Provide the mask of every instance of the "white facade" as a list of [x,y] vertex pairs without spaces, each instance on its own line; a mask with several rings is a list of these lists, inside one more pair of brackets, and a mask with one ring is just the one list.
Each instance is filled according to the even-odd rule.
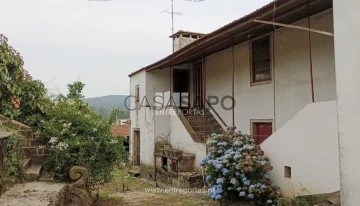
[[[234,56],[234,98],[236,102],[234,125],[244,133],[252,134],[252,121],[269,121],[273,123],[274,134],[263,143],[263,147],[274,168],[273,174],[274,182],[280,186],[286,196],[291,196],[290,189],[300,190],[300,185],[315,194],[322,193],[328,193],[338,191],[340,187],[338,179],[339,174],[338,163],[336,116],[336,95],[334,49],[334,39],[328,36],[311,33],[312,68],[313,74],[313,88],[315,103],[312,103],[312,95],[310,65],[310,49],[308,32],[287,28],[281,28],[267,35],[271,35],[272,78],[270,82],[260,85],[252,85],[250,81],[250,40],[234,46],[234,55],[232,55],[232,47],[204,58],[204,65],[206,76],[206,96],[232,96],[233,65],[232,56]],[[154,165],[154,141],[160,134],[169,134],[172,146],[185,152],[196,154],[195,168],[199,168],[199,160],[206,155],[206,144],[194,142],[188,131],[181,121],[178,116],[155,115],[155,111],[150,109],[156,104],[150,100],[150,107],[131,112],[132,128],[140,128],[141,134],[141,163],[150,167]],[[131,95],[134,95],[134,87],[140,83],[141,98],[144,94],[151,100],[156,93],[171,93],[173,80],[170,67],[158,70],[137,73],[131,76]],[[333,33],[333,13],[331,9],[310,17],[311,27]],[[220,105],[214,105],[214,109],[230,127],[233,123],[232,111],[222,109]],[[293,177],[284,179],[284,165],[292,168]],[[189,69],[191,83],[193,77],[192,64],[185,65],[175,67]],[[307,18],[292,24],[307,27]],[[189,88],[193,88],[192,82]]]
[[360,34],[360,26],[358,22],[359,17],[360,1],[351,0],[344,2],[334,0],[334,21],[335,31],[336,75],[338,106],[339,147],[340,153],[341,194],[341,204],[347,206],[360,205],[360,168],[358,164],[360,160],[359,150],[360,140],[358,137],[358,123],[360,120],[360,111],[358,106],[360,103],[360,94],[358,90],[360,86],[357,78],[360,73],[360,64],[358,55],[360,51],[358,38]]

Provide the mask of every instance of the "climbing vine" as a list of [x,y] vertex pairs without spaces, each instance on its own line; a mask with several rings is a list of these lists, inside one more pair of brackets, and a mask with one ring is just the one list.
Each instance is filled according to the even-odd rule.
[[42,128],[41,121],[46,115],[45,109],[51,104],[51,100],[46,94],[46,90],[43,84],[37,80],[33,80],[26,70],[23,68],[24,64],[23,60],[19,52],[18,52],[8,44],[8,40],[5,36],[0,34],[0,106],[0,113],[6,116],[31,126],[35,130]]
[[1,178],[2,186],[1,190],[0,191],[0,195],[7,188],[15,184],[16,183],[23,181],[24,177],[24,173],[22,168],[23,152],[22,147],[24,140],[24,138],[19,132],[3,126],[0,126],[0,131],[4,131],[11,132],[12,134],[9,138],[5,139],[3,143],[4,145],[4,157],[5,157],[3,174]]

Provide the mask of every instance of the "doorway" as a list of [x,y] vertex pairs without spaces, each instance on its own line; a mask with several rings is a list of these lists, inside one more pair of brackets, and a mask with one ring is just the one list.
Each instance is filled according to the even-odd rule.
[[190,78],[190,74],[188,69],[174,69],[173,72],[173,97],[176,104],[180,109],[188,108],[189,106],[189,88]]
[[271,136],[273,132],[272,123],[273,122],[253,122],[253,136],[257,145],[259,145],[263,142],[270,136]]
[[140,131],[136,130],[132,131],[134,132],[133,139],[133,165],[136,166],[140,166]]

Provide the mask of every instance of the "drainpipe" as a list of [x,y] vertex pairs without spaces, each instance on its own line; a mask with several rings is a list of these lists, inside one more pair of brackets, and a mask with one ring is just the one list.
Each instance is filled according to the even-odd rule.
[[235,83],[234,85],[235,78],[234,80],[235,72],[235,65],[234,48],[234,44],[233,37],[231,37],[232,53],[232,97],[233,101],[232,116],[232,126],[235,127],[235,106],[234,108],[235,100]]
[[[309,54],[310,70],[310,75],[311,93],[311,98],[312,102],[315,102],[314,88],[313,73],[313,68],[312,51],[312,44],[311,31],[308,31],[309,50]],[[307,16],[308,28],[311,29],[311,22],[309,12],[309,4],[307,4]]]
[[274,30],[272,37],[272,66],[273,84],[273,105],[274,103],[273,111],[274,115],[273,124],[273,131],[276,131],[276,83],[275,66],[276,68],[275,59],[275,38],[276,30]]

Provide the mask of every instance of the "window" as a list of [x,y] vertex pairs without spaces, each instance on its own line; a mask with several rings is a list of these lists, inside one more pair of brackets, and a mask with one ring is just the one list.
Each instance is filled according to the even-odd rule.
[[136,85],[135,90],[135,102],[139,102],[140,98],[140,96],[139,91],[140,93],[139,89],[139,85]]
[[291,167],[287,166],[285,166],[284,169],[284,177],[289,178],[291,178]]
[[251,82],[259,82],[264,81],[271,80],[271,68],[270,63],[271,65],[270,44],[270,39],[271,38],[267,37],[266,38],[262,38],[257,40],[252,41],[251,46]]

